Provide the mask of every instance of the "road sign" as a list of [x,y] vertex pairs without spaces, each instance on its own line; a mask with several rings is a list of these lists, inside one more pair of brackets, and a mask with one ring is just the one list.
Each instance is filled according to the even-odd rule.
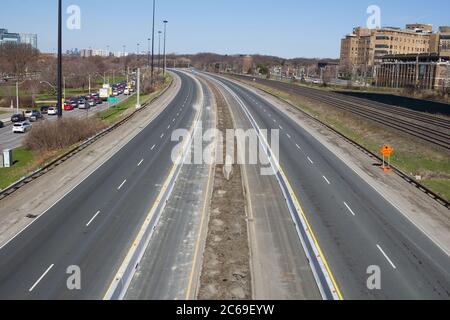
[[116,97],[109,97],[108,99],[108,103],[113,104],[120,102],[118,101],[120,100]]
[[392,146],[388,145],[384,145],[381,149],[380,151],[381,153],[384,157],[388,157],[391,156],[394,151],[394,148]]
[[[391,146],[387,144],[380,149],[380,151],[383,157],[383,162],[382,167],[383,171],[387,173],[391,171],[390,162],[391,162],[390,160],[391,156],[394,151],[394,148]],[[386,157],[387,159],[387,166],[386,163]]]

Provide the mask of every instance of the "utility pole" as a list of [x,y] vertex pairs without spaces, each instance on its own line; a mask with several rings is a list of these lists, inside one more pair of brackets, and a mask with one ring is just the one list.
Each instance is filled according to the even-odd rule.
[[166,68],[167,68],[166,51],[166,35],[167,29],[166,29],[168,21],[166,20],[163,21],[164,25],[164,55],[163,76],[165,79]]
[[61,118],[62,116],[62,0],[58,0],[58,47],[57,78],[57,88],[58,92],[57,96],[58,100],[57,104],[58,112],[58,117]]
[[152,37],[151,35],[152,43],[152,49],[151,68],[151,83],[153,87],[154,81],[154,40],[155,22],[155,18],[156,4],[156,0],[153,0],[153,11],[152,30]]
[[89,95],[91,95],[91,76],[90,73],[88,78],[89,80],[88,79],[89,85]]

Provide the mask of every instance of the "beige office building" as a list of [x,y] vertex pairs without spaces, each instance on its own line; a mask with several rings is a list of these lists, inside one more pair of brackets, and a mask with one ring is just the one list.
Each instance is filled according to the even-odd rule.
[[340,65],[350,69],[363,66],[370,67],[381,61],[383,56],[395,54],[420,54],[432,52],[430,44],[433,40],[438,41],[435,34],[432,33],[432,25],[426,24],[410,24],[404,29],[388,27],[377,29],[355,28],[352,34],[346,36],[341,42]]

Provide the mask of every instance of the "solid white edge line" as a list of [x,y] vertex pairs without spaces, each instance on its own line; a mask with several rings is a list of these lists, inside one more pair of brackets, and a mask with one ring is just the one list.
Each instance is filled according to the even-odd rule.
[[34,284],[29,290],[29,292],[32,292],[36,287],[42,280],[51,270],[54,266],[54,264],[53,264],[48,267],[48,268]]
[[396,267],[392,261],[388,256],[383,250],[380,245],[377,244],[377,247],[389,263],[393,268],[393,269],[397,269]]

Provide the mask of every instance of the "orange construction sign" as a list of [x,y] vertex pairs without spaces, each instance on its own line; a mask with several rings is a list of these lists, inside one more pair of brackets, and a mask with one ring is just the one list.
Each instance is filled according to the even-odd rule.
[[[391,172],[390,162],[390,158],[393,152],[394,152],[394,148],[392,146],[385,144],[380,150],[380,151],[383,156],[383,161],[382,168],[385,173]],[[387,166],[386,163],[386,157],[387,159]]]
[[384,145],[381,149],[381,154],[385,157],[390,157],[393,152],[394,152],[394,148],[392,146],[388,145]]

